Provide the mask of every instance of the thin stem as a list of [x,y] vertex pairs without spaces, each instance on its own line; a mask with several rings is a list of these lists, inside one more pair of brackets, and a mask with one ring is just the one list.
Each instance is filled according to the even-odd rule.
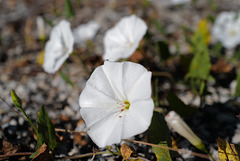
[[34,153],[30,152],[24,152],[20,153],[14,153],[10,154],[0,155],[0,158],[10,157],[15,156],[20,156],[27,155],[31,155]]
[[29,122],[34,129],[35,133],[38,134],[38,132],[36,128],[25,112],[22,108],[19,108],[24,115],[26,117],[24,117],[17,111],[8,104],[5,100],[0,97],[1,100],[15,112],[18,116],[22,117],[26,120],[29,121]]
[[106,153],[112,154],[108,151],[104,151],[102,152],[90,153],[79,155],[69,157],[65,157],[62,159],[75,159],[87,157],[95,155],[108,154]]
[[93,149],[93,155],[91,161],[93,161],[93,160],[95,157],[96,152],[95,151],[94,146]]
[[[202,158],[209,159],[209,156],[207,155],[194,152],[189,151],[187,150],[181,149],[177,149],[169,147],[167,147],[155,144],[148,143],[140,141],[131,140],[127,139],[122,139],[125,141],[132,142],[140,144],[144,144],[150,146],[159,147],[161,148],[170,150],[175,151],[179,153],[185,153],[196,156]],[[85,154],[77,156],[70,157],[66,157],[63,159],[73,159],[85,157],[94,155],[92,154],[94,153],[88,153],[86,154]],[[85,132],[80,132],[67,130],[61,129],[55,129],[55,131],[68,132],[72,133],[83,134],[83,133],[86,134]],[[118,153],[114,152],[114,153],[107,151],[103,152],[98,152],[94,154],[97,155],[108,153],[112,154],[119,155]]]
[[172,75],[167,72],[154,72],[153,70],[152,75],[154,76],[158,76],[167,77],[171,79],[173,78]]
[[167,147],[159,145],[148,143],[140,141],[130,140],[128,139],[124,139],[124,141],[132,142],[140,144],[144,144],[150,146],[159,147],[161,148],[170,150],[175,151],[179,153],[185,153],[189,154],[202,158],[209,159],[209,156],[207,155],[194,152],[189,151],[187,150],[181,149],[177,149],[169,147]]
[[83,135],[83,134],[87,134],[87,132],[83,132],[73,131],[65,129],[63,129],[55,128],[55,131],[58,132],[64,132],[71,133],[75,133]]
[[34,129],[35,132],[38,136],[38,132],[35,126],[25,112],[22,108],[20,109],[26,118]]

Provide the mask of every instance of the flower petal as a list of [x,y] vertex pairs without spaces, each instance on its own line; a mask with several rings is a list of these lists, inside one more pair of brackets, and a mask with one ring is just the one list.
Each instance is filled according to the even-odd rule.
[[84,107],[86,108],[81,108],[80,111],[81,115],[83,118],[86,124],[87,128],[92,128],[90,127],[95,125],[93,124],[97,124],[102,120],[103,120],[107,117],[116,113],[120,114],[120,110],[115,108],[111,108],[107,107],[103,108],[102,106],[102,108],[96,107]]
[[125,101],[126,99],[125,95],[124,97],[123,87],[123,83],[124,83],[122,78],[123,72],[123,63],[113,62],[105,61],[104,64],[103,68],[106,76],[107,76],[108,80],[110,83],[115,93],[121,101]]
[[124,117],[123,129],[122,134],[122,138],[125,139],[131,137],[135,135],[143,132],[148,129],[149,125],[150,125],[153,113],[154,105],[153,100],[150,98],[146,100],[144,100],[132,102],[128,111],[126,111],[126,115]]
[[87,82],[87,85],[91,86],[97,90],[112,98],[112,99],[116,99],[116,100],[120,101],[118,94],[116,94],[114,88],[111,83],[112,81],[111,82],[110,78],[108,74],[107,75],[104,67],[104,65],[101,66],[95,69],[91,76]]
[[123,63],[123,82],[124,82],[123,86],[127,100],[129,100],[131,102],[137,100],[146,99],[151,97],[151,72],[149,72],[141,65],[136,63],[124,62]]
[[104,147],[108,145],[111,145],[116,143],[120,143],[121,139],[122,129],[123,119],[118,117],[118,113],[116,113],[106,117],[97,123],[92,126],[88,129],[88,134],[96,145],[100,147]]
[[97,32],[100,28],[100,26],[97,22],[93,21],[90,21],[86,24],[79,25],[74,31],[73,30],[75,42],[79,44],[85,43],[88,39],[89,40],[93,39]]
[[107,31],[104,37],[104,48],[105,52],[103,56],[103,60],[109,59],[107,60],[115,61],[121,58],[128,58],[135,51],[139,44],[142,38],[145,34],[147,30],[147,26],[143,20],[134,15],[133,15],[122,18],[113,28],[112,28]]
[[70,24],[68,21],[64,20],[63,19],[60,23],[53,28],[51,33],[50,35],[50,39],[47,43],[45,47],[45,51],[44,58],[43,68],[46,72],[51,73],[51,74],[56,72],[61,66],[68,57],[73,50],[73,45],[74,41],[72,33],[70,28]]

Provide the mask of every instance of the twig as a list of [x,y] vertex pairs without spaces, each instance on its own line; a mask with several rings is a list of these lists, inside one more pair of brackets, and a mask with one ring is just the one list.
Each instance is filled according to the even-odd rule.
[[73,131],[65,129],[63,129],[55,128],[55,131],[58,132],[67,132],[73,134],[74,133],[81,134],[84,135],[82,134],[87,134],[87,132],[83,132]]
[[92,161],[93,161],[93,160],[95,157],[95,150],[93,146],[93,156],[91,160]]
[[139,159],[145,161],[151,161],[143,157],[139,156],[137,157],[131,157],[128,159]]
[[154,72],[153,70],[152,75],[154,76],[158,76],[167,77],[171,79],[173,78],[171,74],[167,72]]
[[10,157],[14,156],[18,156],[31,155],[34,153],[30,152],[23,152],[21,153],[16,153],[8,154],[0,155],[0,158]]
[[111,154],[109,151],[104,151],[102,152],[90,153],[79,155],[69,157],[65,157],[62,159],[75,159],[82,158],[95,155],[99,155],[108,153]]
[[150,146],[159,147],[161,148],[170,150],[175,151],[179,153],[185,153],[196,156],[201,158],[210,159],[208,155],[198,153],[189,151],[187,150],[181,149],[177,149],[169,147],[167,147],[159,145],[148,143],[140,141],[131,140],[127,139],[124,139],[124,141],[132,142],[140,144],[144,144]]

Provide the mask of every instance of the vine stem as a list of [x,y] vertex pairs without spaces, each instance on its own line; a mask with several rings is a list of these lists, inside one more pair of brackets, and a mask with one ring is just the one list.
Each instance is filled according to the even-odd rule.
[[0,158],[10,157],[15,156],[20,156],[31,155],[34,153],[30,152],[23,152],[21,153],[14,153],[8,154],[0,155]]
[[[179,153],[184,153],[196,156],[202,158],[211,160],[210,159],[210,157],[208,155],[194,152],[188,150],[180,149],[170,148],[172,147],[167,147],[155,144],[139,141],[134,140],[124,139],[124,141],[132,142],[140,144],[142,144],[150,146],[159,147],[165,149],[172,150],[170,151],[175,151]],[[86,153],[88,154],[78,155],[79,156],[66,157],[63,159],[75,159],[81,157],[79,158],[90,156],[91,156],[95,153]],[[62,129],[55,129],[55,131],[68,132],[74,134],[74,133],[79,134],[88,134],[85,132],[81,132],[68,130]],[[112,154],[111,152],[107,151],[103,152],[96,152],[95,155],[99,155],[107,153]]]
[[55,131],[58,132],[65,132],[73,134],[74,133],[79,134],[83,134],[81,135],[87,134],[87,132],[83,132],[73,131],[65,129],[63,129],[55,128]]
[[172,150],[170,151],[175,151],[179,153],[185,153],[196,156],[202,158],[206,159],[210,159],[208,155],[198,153],[182,149],[177,149],[169,147],[167,147],[155,144],[149,143],[144,142],[140,141],[125,139],[124,140],[124,141],[131,142],[135,143],[142,144],[150,146],[159,147],[165,149]]
[[108,151],[104,151],[102,152],[96,152],[83,154],[69,157],[65,157],[61,159],[76,159],[86,157],[91,156],[95,155],[93,156],[98,155],[105,154],[109,153],[107,154],[113,154]]

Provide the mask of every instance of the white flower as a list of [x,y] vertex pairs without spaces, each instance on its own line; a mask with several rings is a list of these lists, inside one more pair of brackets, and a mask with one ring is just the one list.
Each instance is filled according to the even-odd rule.
[[147,26],[146,23],[135,15],[131,15],[123,18],[112,28],[107,31],[104,37],[104,49],[105,51],[103,57],[104,60],[116,61],[122,58],[127,58],[131,56],[138,46],[141,40],[145,34],[147,30]]
[[79,26],[73,31],[74,35],[75,42],[79,44],[82,44],[89,40],[93,39],[97,32],[100,28],[100,26],[97,22],[93,21],[91,21],[86,24],[84,24]]
[[149,72],[141,65],[130,62],[120,62],[122,63],[105,61],[103,65],[95,69],[88,81],[87,80],[86,86],[80,95],[79,102],[81,108],[80,112],[86,124],[88,134],[96,145],[103,147],[116,143],[120,143],[121,139],[128,138],[145,131],[149,127],[153,113],[154,105],[151,96],[151,72]]
[[214,38],[221,42],[224,47],[228,49],[230,49],[236,47],[240,42],[240,17],[239,19],[240,14],[233,12],[223,12],[222,11],[216,19],[216,20],[212,29],[212,34]]
[[171,0],[171,4],[175,5],[179,5],[191,2],[191,0]]
[[60,23],[53,28],[50,35],[50,39],[47,43],[45,47],[45,51],[44,58],[43,68],[46,72],[51,73],[51,74],[56,72],[61,66],[64,62],[69,56],[72,53],[73,49],[74,40],[73,35],[71,31],[70,24],[68,21],[64,20],[63,19]]
[[204,146],[200,138],[196,136],[192,130],[190,128],[182,119],[175,111],[170,111],[165,117],[165,119],[168,125],[175,131],[188,140],[196,147],[200,149]]
[[46,33],[45,28],[45,24],[44,20],[42,16],[37,16],[36,21],[37,30],[38,34],[38,38],[41,40],[44,40],[45,38]]

